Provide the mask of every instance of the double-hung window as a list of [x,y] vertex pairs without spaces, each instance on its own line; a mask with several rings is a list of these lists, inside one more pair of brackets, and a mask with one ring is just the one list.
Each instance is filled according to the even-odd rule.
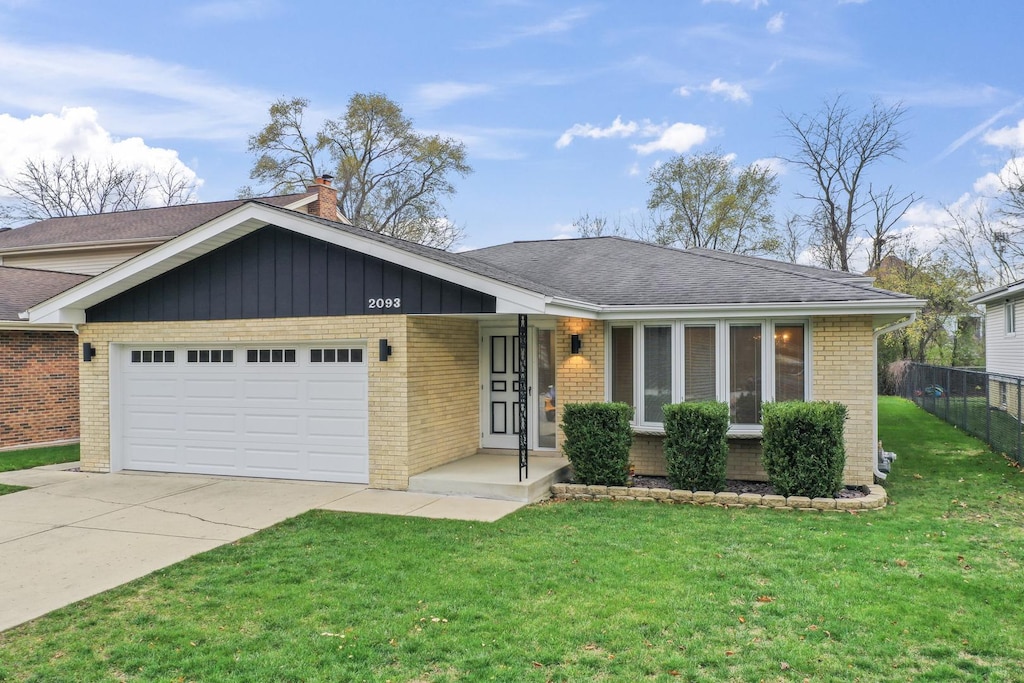
[[1012,300],[1006,300],[1004,308],[1005,333],[1008,335],[1016,333],[1016,301]]
[[808,395],[808,326],[806,321],[772,320],[733,321],[709,320],[705,321],[626,322],[610,324],[608,352],[608,395],[611,400],[629,403],[635,410],[635,424],[657,430],[663,423],[663,406],[672,402],[717,400],[728,403],[733,433],[760,431],[762,401],[804,400]]

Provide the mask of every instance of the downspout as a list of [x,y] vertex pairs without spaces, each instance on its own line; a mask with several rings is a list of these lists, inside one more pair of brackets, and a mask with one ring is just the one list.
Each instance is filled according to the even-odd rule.
[[874,397],[874,417],[872,447],[874,452],[872,460],[874,476],[878,481],[884,481],[887,475],[878,469],[878,406],[878,341],[882,335],[902,329],[916,321],[917,311],[911,313],[909,318],[878,329],[873,334],[873,364],[875,368]]

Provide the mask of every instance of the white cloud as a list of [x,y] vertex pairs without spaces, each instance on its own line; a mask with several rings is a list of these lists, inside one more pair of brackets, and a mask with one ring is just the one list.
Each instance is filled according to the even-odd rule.
[[555,143],[555,147],[559,149],[566,147],[576,138],[587,138],[598,139],[616,137],[629,137],[638,133],[641,129],[641,125],[634,121],[623,122],[621,116],[617,116],[609,127],[602,128],[588,123],[582,124],[575,124],[564,132]]
[[628,170],[628,175],[632,177],[639,176],[640,174],[640,168],[638,162],[634,162]]
[[1015,126],[986,131],[981,139],[987,144],[1002,148],[1017,149],[1024,149],[1024,118]]
[[754,160],[751,165],[760,166],[758,167],[766,168],[779,176],[785,175],[788,171],[788,166],[784,159],[776,157],[767,157]]
[[450,81],[445,82],[429,83],[421,85],[417,88],[415,96],[418,104],[421,108],[430,110],[439,109],[461,100],[486,94],[494,90],[493,86],[481,83],[469,83]]
[[784,12],[778,12],[771,17],[766,24],[766,28],[769,33],[775,34],[779,33],[784,29],[785,23],[785,16]]
[[693,93],[690,89],[685,86],[680,86],[676,91],[680,96],[684,97],[688,97]]
[[1008,160],[998,172],[989,172],[974,182],[973,191],[983,196],[993,196],[1003,193],[1009,187],[1018,185],[1024,174],[1024,157],[1015,157]]
[[706,128],[697,124],[683,123],[676,123],[665,128],[655,140],[647,143],[632,146],[638,154],[646,155],[660,151],[670,151],[677,154],[685,152],[707,140],[708,132]]
[[201,184],[194,171],[183,163],[175,150],[148,146],[143,139],[136,137],[119,140],[113,137],[100,123],[96,110],[86,107],[62,109],[59,115],[49,114],[21,119],[5,114],[0,114],[0,177],[9,178],[18,173],[26,160],[51,159],[75,155],[79,160],[88,160],[102,165],[111,160],[121,165],[151,169],[161,174],[172,170],[183,180]]
[[218,0],[194,5],[186,10],[187,15],[194,20],[208,22],[231,22],[260,19],[264,17],[277,7],[277,3],[273,0]]
[[700,90],[716,95],[720,95],[731,101],[750,103],[751,98],[748,92],[744,89],[742,85],[730,83],[719,78],[715,78],[711,83],[700,87]]
[[88,104],[103,113],[105,126],[116,133],[154,138],[227,139],[240,144],[265,121],[267,107],[274,97],[267,93],[214,80],[205,72],[158,60],[76,46],[22,45],[0,39],[0,108],[40,112],[60,111],[65,105]]
[[768,0],[702,0],[702,4],[725,3],[736,5],[745,4],[749,4],[752,9],[756,10],[763,6],[767,6],[769,4]]
[[558,240],[565,239],[571,239],[579,237],[579,236],[576,226],[572,224],[557,223],[550,227],[550,231],[553,235],[552,239]]
[[[564,132],[555,143],[556,148],[560,149],[568,146],[576,138],[590,138],[597,139],[617,137],[622,138],[634,137],[655,138],[649,142],[630,146],[640,155],[645,155],[660,151],[684,152],[707,139],[708,132],[705,127],[695,124],[678,122],[670,125],[664,124],[653,124],[648,119],[641,122],[631,121],[623,122],[621,116],[617,116],[610,126],[604,128],[590,124],[575,124]],[[631,169],[630,175],[634,175]]]

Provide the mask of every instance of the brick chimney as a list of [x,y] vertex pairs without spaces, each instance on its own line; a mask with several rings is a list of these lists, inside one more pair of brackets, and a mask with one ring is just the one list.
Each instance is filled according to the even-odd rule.
[[314,179],[314,184],[306,188],[310,193],[317,193],[317,199],[307,206],[307,213],[322,218],[332,220],[338,220],[337,197],[337,189],[332,187],[333,176],[325,174]]

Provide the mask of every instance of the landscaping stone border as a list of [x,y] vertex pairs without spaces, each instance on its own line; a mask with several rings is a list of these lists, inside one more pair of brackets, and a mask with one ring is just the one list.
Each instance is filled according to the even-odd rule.
[[559,483],[551,487],[552,497],[557,500],[608,500],[654,502],[673,504],[687,504],[733,508],[744,508],[751,507],[784,510],[797,510],[805,512],[836,512],[883,509],[887,503],[887,494],[883,487],[878,485],[867,485],[868,494],[858,498],[811,498],[800,496],[763,495],[752,493],[746,493],[675,490],[655,488],[616,486],[603,486]]

